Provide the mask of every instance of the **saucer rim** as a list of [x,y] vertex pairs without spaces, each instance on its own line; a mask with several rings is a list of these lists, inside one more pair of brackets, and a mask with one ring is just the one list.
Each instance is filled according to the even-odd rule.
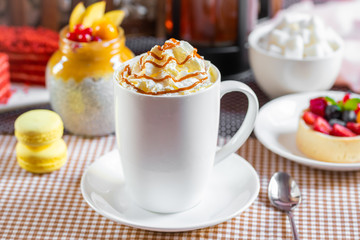
[[[251,173],[255,180],[253,184],[256,188],[249,199],[244,205],[244,206],[224,217],[216,219],[216,221],[205,221],[200,224],[190,226],[180,227],[153,227],[141,224],[135,222],[124,218],[120,218],[116,217],[112,214],[97,208],[88,197],[89,195],[85,193],[84,186],[85,182],[85,178],[91,168],[96,162],[117,150],[118,149],[114,149],[98,157],[95,161],[88,165],[84,172],[82,176],[80,185],[82,196],[86,203],[96,212],[102,216],[115,222],[121,224],[139,229],[158,232],[182,232],[195,230],[213,226],[222,223],[231,219],[238,215],[250,207],[254,203],[258,196],[260,192],[260,180],[258,174],[254,168],[249,162],[239,155],[235,153],[231,154],[222,161],[217,164],[219,164],[224,161],[231,157],[235,157],[244,164]],[[189,210],[189,211],[202,203],[200,203]],[[172,216],[170,215],[174,215],[170,213],[165,215]],[[158,214],[157,212],[152,214]]]

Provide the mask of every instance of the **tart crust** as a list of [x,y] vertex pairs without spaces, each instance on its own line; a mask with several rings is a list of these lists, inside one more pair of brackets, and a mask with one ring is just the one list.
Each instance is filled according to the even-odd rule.
[[320,161],[336,163],[355,163],[360,162],[360,136],[352,137],[341,137],[331,136],[312,130],[305,122],[301,117],[297,131],[296,138],[296,144],[300,151],[310,158],[315,159]]

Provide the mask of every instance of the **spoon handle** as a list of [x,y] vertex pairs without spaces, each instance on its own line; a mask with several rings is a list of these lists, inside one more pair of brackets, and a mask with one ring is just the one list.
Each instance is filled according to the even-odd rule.
[[297,230],[293,216],[292,212],[290,211],[287,212],[287,213],[291,226],[293,236],[294,240],[299,240],[299,236],[298,235]]

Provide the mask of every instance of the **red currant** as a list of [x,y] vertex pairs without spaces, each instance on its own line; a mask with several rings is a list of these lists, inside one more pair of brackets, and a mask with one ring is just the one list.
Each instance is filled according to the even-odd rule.
[[85,37],[88,43],[89,42],[92,40],[92,35],[87,33],[86,32]]
[[82,33],[92,35],[93,31],[92,28],[88,27],[89,28],[85,28],[83,31],[82,29]]
[[93,41],[101,42],[102,41],[100,37],[98,36],[93,36],[92,38],[92,42]]
[[80,42],[87,42],[87,40],[85,34],[80,33],[80,34],[77,35],[77,40]]
[[73,32],[69,32],[66,34],[66,38],[72,41],[77,41],[77,35]]
[[87,28],[85,28],[82,24],[78,24],[74,26],[74,31],[72,32],[67,33],[66,36],[69,40],[81,42],[89,42],[93,40],[93,35],[92,37],[93,31],[93,29],[89,27]]
[[80,33],[86,28],[81,24],[77,24],[76,26],[75,24],[74,31],[76,33]]

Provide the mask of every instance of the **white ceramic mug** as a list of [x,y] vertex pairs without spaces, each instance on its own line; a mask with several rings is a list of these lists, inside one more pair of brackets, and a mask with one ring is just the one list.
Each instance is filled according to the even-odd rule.
[[[187,95],[146,95],[122,87],[114,77],[114,85],[116,134],[119,151],[127,186],[133,199],[140,207],[153,212],[168,213],[183,211],[192,208],[200,202],[207,185],[214,163],[222,160],[234,152],[247,140],[253,128],[258,110],[258,101],[254,92],[245,84],[235,81],[229,81],[221,82],[220,72],[214,65],[217,80],[209,87]],[[224,94],[235,91],[242,92],[247,96],[249,105],[246,116],[240,128],[228,143],[218,150],[216,145],[218,136],[220,109],[220,99]]]

